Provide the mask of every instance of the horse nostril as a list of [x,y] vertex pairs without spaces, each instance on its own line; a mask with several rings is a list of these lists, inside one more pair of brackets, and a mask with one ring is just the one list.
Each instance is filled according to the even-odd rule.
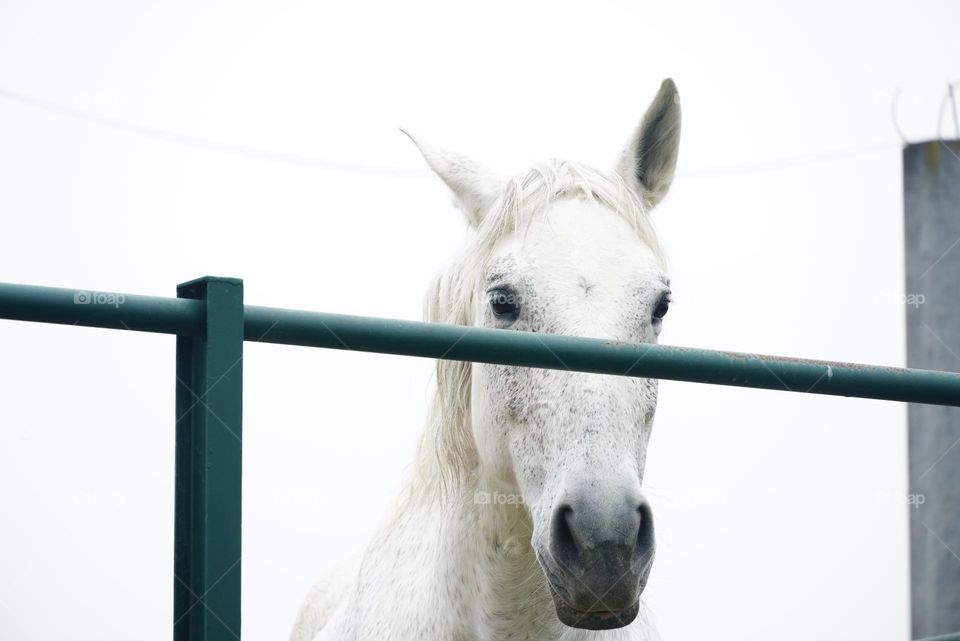
[[654,545],[654,533],[652,511],[647,503],[643,501],[637,509],[637,513],[639,521],[636,543],[636,552],[640,559],[645,559],[652,552]]
[[551,527],[552,540],[554,551],[564,562],[569,563],[571,559],[575,558],[578,553],[579,547],[572,529],[573,513],[573,508],[567,504],[562,504],[555,511]]

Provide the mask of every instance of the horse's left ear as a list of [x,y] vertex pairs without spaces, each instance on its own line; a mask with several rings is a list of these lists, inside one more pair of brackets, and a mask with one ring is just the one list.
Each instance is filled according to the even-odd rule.
[[662,82],[660,89],[628,144],[623,151],[617,166],[617,171],[651,206],[655,206],[668,192],[674,176],[678,155],[681,126],[681,107],[676,85],[669,77]]
[[401,129],[418,148],[429,166],[446,184],[451,190],[471,225],[477,227],[498,196],[503,187],[503,180],[484,165],[466,156],[445,150],[417,139],[407,131]]

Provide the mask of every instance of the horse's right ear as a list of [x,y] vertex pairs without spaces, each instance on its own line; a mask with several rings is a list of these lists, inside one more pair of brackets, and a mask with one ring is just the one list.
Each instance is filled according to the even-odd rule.
[[432,170],[442,179],[455,195],[458,205],[463,209],[470,224],[476,228],[503,188],[503,180],[484,165],[468,157],[439,148],[421,141],[405,130],[401,129],[417,147]]

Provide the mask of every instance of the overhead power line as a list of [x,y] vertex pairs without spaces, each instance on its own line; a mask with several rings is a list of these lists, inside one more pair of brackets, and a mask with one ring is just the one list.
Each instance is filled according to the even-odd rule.
[[[18,92],[0,88],[0,98],[51,113],[127,133],[174,144],[260,160],[333,171],[408,178],[421,178],[429,176],[428,172],[381,165],[344,162],[224,142],[150,126],[142,125],[78,109]],[[679,176],[685,178],[697,178],[720,177],[726,175],[744,174],[802,166],[872,154],[897,148],[897,143],[878,143],[871,145],[791,157],[680,172]]]
[[718,177],[723,175],[753,173],[764,171],[790,168],[874,154],[900,148],[898,143],[890,142],[862,146],[783,158],[695,170],[687,172],[679,172],[679,175],[685,178]]
[[160,128],[141,125],[85,111],[20,93],[0,88],[0,97],[12,101],[55,114],[87,122],[131,134],[171,143],[234,155],[281,163],[335,171],[407,177],[424,177],[430,175],[424,171],[419,172],[406,169],[368,164],[349,163],[223,142],[198,136],[184,134]]

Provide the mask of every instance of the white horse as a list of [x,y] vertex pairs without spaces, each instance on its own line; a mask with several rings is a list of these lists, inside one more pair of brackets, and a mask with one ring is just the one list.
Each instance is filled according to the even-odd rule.
[[[638,615],[654,552],[653,516],[640,488],[657,397],[657,380],[440,360],[437,365],[437,390],[429,424],[420,445],[416,471],[394,513],[367,548],[357,569],[319,583],[310,593],[295,624],[292,641],[426,641],[641,639],[656,637],[647,616]],[[434,281],[428,297],[426,318],[432,322],[655,343],[670,301],[669,279],[648,214],[670,187],[677,159],[680,129],[680,106],[674,82],[667,79],[611,173],[566,161],[547,161],[512,179],[502,179],[472,160],[415,141],[430,166],[452,190],[472,227],[467,249]]]

